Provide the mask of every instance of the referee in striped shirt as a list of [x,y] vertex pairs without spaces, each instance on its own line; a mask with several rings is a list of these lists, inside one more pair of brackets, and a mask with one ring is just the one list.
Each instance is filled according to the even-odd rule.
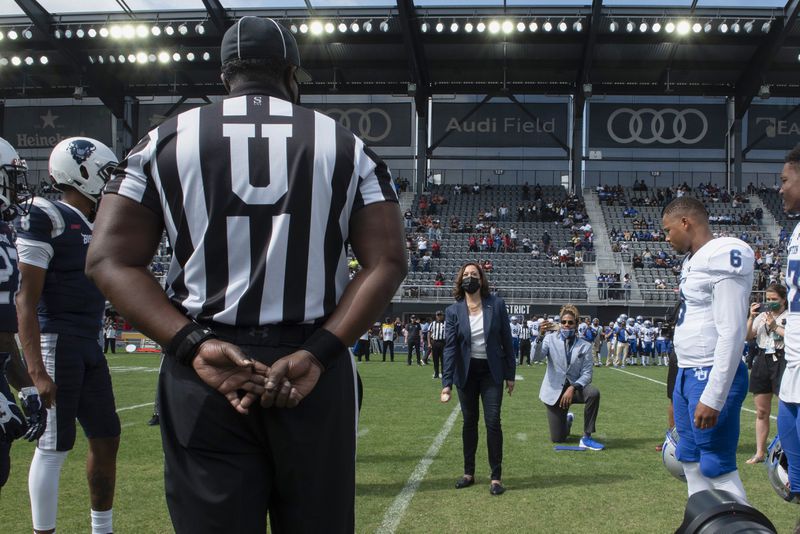
[[[299,106],[298,76],[302,75],[297,45],[290,32],[272,20],[245,16],[224,34],[221,50],[223,83],[230,95],[221,102],[184,112],[148,133],[131,151],[108,186],[97,219],[86,271],[122,315],[166,349],[159,384],[167,502],[175,530],[180,533],[265,532],[268,512],[272,533],[354,532],[356,408],[356,369],[347,349],[384,310],[406,273],[402,221],[387,166],[358,138],[326,116]],[[164,291],[146,269],[165,227],[174,251]],[[348,277],[346,246],[349,242],[362,268],[351,282]]]
[[431,348],[433,358],[434,372],[433,379],[440,378],[440,364],[442,360],[445,343],[445,332],[444,311],[438,310],[435,315],[435,319],[431,324],[428,333],[428,343]]

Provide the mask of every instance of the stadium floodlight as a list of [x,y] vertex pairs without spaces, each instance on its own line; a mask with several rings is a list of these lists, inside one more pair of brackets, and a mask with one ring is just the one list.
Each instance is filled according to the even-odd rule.
[[744,31],[749,34],[752,33],[754,26],[755,21],[751,19],[751,21],[746,22],[743,26]]
[[499,33],[501,26],[498,20],[491,20],[488,27],[490,33],[495,34]]
[[39,59],[41,64],[43,65],[47,65],[49,63],[49,59],[48,56],[41,56]]
[[553,27],[552,23],[548,20],[543,24],[543,30],[546,32],[551,32],[553,28]]
[[172,54],[172,59],[174,62],[178,62],[181,61],[182,57],[180,53],[176,52]]
[[464,28],[465,32],[470,33],[473,31],[474,27],[473,23],[471,22],[467,22],[466,24],[465,22]]
[[771,29],[772,22],[771,18],[770,20],[764,22],[761,28],[762,33],[769,33]]
[[[355,33],[359,32],[361,27],[358,23],[358,22],[353,21],[355,22],[351,23],[350,28],[351,32]],[[429,27],[428,23],[423,23],[423,31],[427,32]]]
[[450,28],[451,33],[457,33],[459,29],[459,24],[455,21],[451,23]]
[[118,57],[118,62],[121,63],[125,63],[126,61],[126,56],[122,54],[121,53]]
[[658,21],[657,21],[653,23],[651,27],[653,33],[658,33],[660,32],[662,28],[662,24]]
[[726,21],[723,21],[720,25],[719,23],[718,30],[719,32],[724,34],[728,32],[728,25]]
[[110,37],[113,39],[118,39],[122,38],[123,34],[123,31],[121,26],[117,25],[112,25],[110,29]]
[[8,65],[8,59],[4,57],[0,57],[0,66],[2,66],[4,67]]
[[635,29],[635,25],[632,21],[628,20],[626,24],[626,30],[628,33],[632,33]]
[[298,33],[298,26],[294,23],[292,23],[289,28],[291,33],[296,34]]
[[690,22],[687,20],[680,20],[676,28],[679,35],[686,35],[690,32],[691,28]]
[[160,36],[162,32],[161,27],[157,24],[153,24],[154,25],[150,28],[150,32],[153,36],[157,37]]
[[97,60],[99,64],[104,64],[105,62],[105,60],[104,56],[101,55],[97,57]]
[[88,37],[91,38],[96,38],[98,34],[97,30],[95,28],[91,27],[90,27],[87,32]]
[[137,57],[136,55],[131,53],[127,57],[128,62],[131,63],[136,63],[137,59]]
[[700,33],[702,30],[702,26],[699,22],[695,22],[692,26],[692,31],[695,33]]
[[29,66],[34,64],[35,59],[32,57],[29,56],[25,58],[25,64]]
[[332,24],[334,23],[329,21],[325,23],[324,27],[327,34],[331,34],[334,33],[335,29],[336,29],[334,24]]
[[158,59],[156,54],[154,53],[152,53],[148,55],[148,62],[153,63],[155,63],[157,60]]
[[583,29],[583,24],[581,20],[576,20],[573,24],[573,31],[580,33]]
[[641,33],[645,33],[648,31],[649,27],[647,23],[648,22],[642,21],[639,26],[639,30]]
[[517,31],[521,33],[523,33],[526,29],[526,25],[524,22],[520,21],[519,21],[516,26]]
[[557,26],[559,31],[564,32],[566,32],[567,28],[567,26],[566,22],[562,19]]
[[138,38],[142,38],[142,39],[147,37],[150,35],[150,31],[148,27],[143,24],[139,24],[141,25],[137,25],[135,31],[136,31],[136,35]]
[[164,29],[164,33],[169,36],[173,36],[175,33],[175,29],[170,22]]
[[210,61],[211,57],[211,54],[207,51],[203,53],[203,57],[202,55],[204,61]]
[[194,27],[196,34],[200,35],[204,35],[205,33],[205,27],[203,23],[204,22],[200,22]]
[[108,38],[110,34],[110,32],[108,28],[104,26],[103,25],[98,32],[101,38]]
[[710,21],[709,21],[704,24],[703,29],[704,33],[709,33],[712,31],[713,27]]
[[141,64],[147,63],[148,59],[148,55],[144,52],[138,52],[136,55],[136,62],[140,63]]
[[30,28],[26,28],[28,29],[23,30],[22,35],[24,38],[30,40],[31,38],[32,40],[33,34]]
[[441,20],[437,22],[435,26],[435,29],[437,33],[442,33],[444,29],[444,25],[441,21]]
[[11,59],[11,61],[12,65],[17,66],[21,65],[22,61],[18,56],[13,56]]
[[479,33],[483,33],[486,29],[486,24],[482,21],[480,21],[476,26],[476,28]]
[[88,60],[90,64],[94,64],[95,62],[94,56],[89,55],[88,58]]
[[320,20],[315,20],[311,22],[310,26],[310,30],[313,35],[317,35],[317,36],[322,34],[324,30],[323,24]]
[[[64,32],[64,37],[67,39],[71,39],[73,36],[73,31],[69,28],[67,28]],[[13,38],[11,39],[16,39],[16,37],[11,37],[11,33],[9,33],[9,37]],[[16,35],[16,32],[14,32],[14,35]]]
[[609,31],[613,33],[619,30],[619,24],[617,21],[613,20],[612,20],[609,25]]
[[504,34],[509,34],[513,32],[514,26],[511,20],[505,20],[502,24],[502,30]]
[[133,39],[136,35],[136,31],[135,27],[131,24],[127,24],[122,27],[122,34],[125,39]]
[[110,55],[108,59],[109,63],[113,63],[112,64],[116,63],[116,56],[112,55]]
[[664,30],[669,34],[671,34],[675,31],[676,27],[675,23],[672,21],[668,21],[665,25]]
[[192,52],[188,52],[186,55],[186,59],[191,62],[195,60],[195,54]]
[[299,27],[300,32],[303,34],[304,34],[308,33],[309,29],[309,25],[305,23],[301,23]]
[[18,38],[18,34],[16,30],[12,29],[7,32],[7,35],[10,40],[15,40]]
[[534,33],[538,31],[539,27],[538,23],[534,20],[529,23],[529,30]]
[[385,33],[389,31],[389,21],[387,20],[385,20],[381,22],[379,26],[380,30]]
[[338,25],[338,31],[341,33],[346,33],[348,29],[348,25],[346,23],[342,22],[341,21]]
[[188,29],[187,25],[184,23],[178,27],[178,31],[180,35],[184,36],[187,35],[189,30]]
[[371,20],[366,20],[362,25],[363,30],[368,33],[372,31],[373,29],[373,25]]
[[[54,37],[57,39],[61,39],[62,35],[61,29],[57,28],[54,31]],[[0,40],[2,40],[2,36],[0,36]]]
[[157,58],[159,62],[160,63],[165,64],[170,62],[171,58],[170,54],[169,53],[165,51],[161,51],[160,53],[159,51]]
[[730,28],[733,33],[740,33],[741,29],[741,25],[739,21],[740,20],[736,20],[731,26]]

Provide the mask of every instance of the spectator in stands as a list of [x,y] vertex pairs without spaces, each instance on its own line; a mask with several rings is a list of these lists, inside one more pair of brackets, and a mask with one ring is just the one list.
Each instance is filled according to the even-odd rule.
[[434,258],[440,258],[441,254],[441,246],[438,240],[434,240],[431,245],[431,256]]
[[483,263],[482,267],[485,272],[492,272],[493,270],[493,263],[490,259],[486,259]]
[[656,278],[654,283],[655,287],[655,289],[663,290],[667,289],[667,287],[665,283],[662,279],[658,278]]
[[508,220],[510,211],[508,207],[505,203],[502,203],[499,208],[498,211],[498,217],[500,221],[504,221]]
[[422,271],[425,272],[431,272],[431,257],[426,254],[421,257]]
[[435,277],[434,286],[440,287],[444,285],[445,278],[443,273],[442,272],[438,272]]
[[623,212],[623,217],[627,218],[631,218],[636,217],[637,214],[638,216],[638,210],[632,207],[627,207]]
[[413,214],[410,210],[406,210],[404,214],[404,225],[406,232],[411,231],[413,223]]
[[634,269],[639,269],[644,267],[643,260],[642,262],[642,257],[637,254],[634,254],[632,261],[632,265]]
[[522,239],[522,244],[523,252],[528,253],[530,253],[532,249],[531,246],[531,241],[527,236]]
[[534,258],[538,258],[540,255],[540,251],[537,244],[533,243],[531,245],[531,256]]
[[462,185],[460,184],[455,184],[454,189],[454,193],[458,195],[460,195],[462,192]]
[[413,272],[417,272],[419,267],[419,256],[417,252],[412,252],[410,255],[410,263],[411,271]]
[[542,235],[542,239],[541,239],[543,247],[544,252],[549,254],[550,248],[552,241],[552,239],[548,232],[545,230]]
[[642,256],[642,260],[644,264],[645,267],[650,268],[654,266],[653,256],[649,248],[645,248],[645,250]]
[[475,194],[480,194],[481,190],[481,187],[476,181],[472,187],[472,193]]
[[468,240],[468,251],[471,252],[478,252],[478,241],[475,235],[470,235],[469,239]]

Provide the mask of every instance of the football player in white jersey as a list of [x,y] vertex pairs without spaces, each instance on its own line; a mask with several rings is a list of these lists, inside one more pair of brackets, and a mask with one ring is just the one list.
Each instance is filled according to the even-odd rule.
[[741,360],[741,348],[744,341],[749,298],[753,277],[754,254],[750,246],[737,238],[714,238],[709,226],[707,210],[699,200],[685,196],[672,201],[664,210],[661,221],[668,241],[678,253],[685,254],[680,280],[680,308],[677,319],[674,340],[679,369],[673,394],[674,418],[680,439],[675,456],[683,463],[689,495],[708,489],[721,489],[746,499],[746,494],[737,470],[736,453],[740,430],[740,410],[747,393],[747,368]]
[[[779,397],[779,405],[777,425],[780,442],[788,460],[789,490],[794,497],[800,495],[800,278],[800,223],[795,227],[788,244],[786,282],[788,289],[788,315],[784,335],[786,367],[781,382]],[[800,212],[800,144],[787,154],[787,158],[781,176],[781,193],[785,211],[795,213]]]
[[655,330],[650,320],[645,320],[639,331],[640,341],[640,358],[643,366],[651,366],[651,358],[654,351],[653,342],[655,334]]

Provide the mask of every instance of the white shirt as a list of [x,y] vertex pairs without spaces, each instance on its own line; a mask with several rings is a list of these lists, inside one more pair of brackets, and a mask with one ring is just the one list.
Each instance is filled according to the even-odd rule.
[[[766,317],[766,313],[760,313],[753,321],[752,328],[756,333],[755,339],[759,348],[764,349],[765,354],[774,354],[776,350],[784,348],[783,340],[776,341],[772,332],[767,331]],[[788,310],[786,310],[774,319],[780,327],[787,318]]]
[[704,245],[693,256],[685,258],[681,272],[680,293],[682,303],[676,324],[674,343],[679,368],[713,367],[700,401],[715,410],[722,410],[741,358],[741,349],[744,343],[749,297],[752,289],[754,254],[749,245],[736,238],[725,237],[713,239]]
[[476,315],[469,315],[471,334],[471,358],[483,359],[487,359],[485,339],[483,325],[483,313],[482,311]]
[[788,313],[784,336],[786,367],[781,383],[779,397],[783,402],[800,403],[800,281],[798,277],[800,273],[800,223],[795,228],[788,243],[788,249],[786,279],[788,290]]
[[641,332],[641,339],[646,343],[652,343],[656,328],[652,327],[642,327]]
[[532,321],[530,326],[531,332],[531,338],[533,339],[537,338],[540,334],[540,321]]
[[519,338],[520,336],[522,326],[518,323],[513,323],[513,321],[510,325],[511,334],[512,338]]

